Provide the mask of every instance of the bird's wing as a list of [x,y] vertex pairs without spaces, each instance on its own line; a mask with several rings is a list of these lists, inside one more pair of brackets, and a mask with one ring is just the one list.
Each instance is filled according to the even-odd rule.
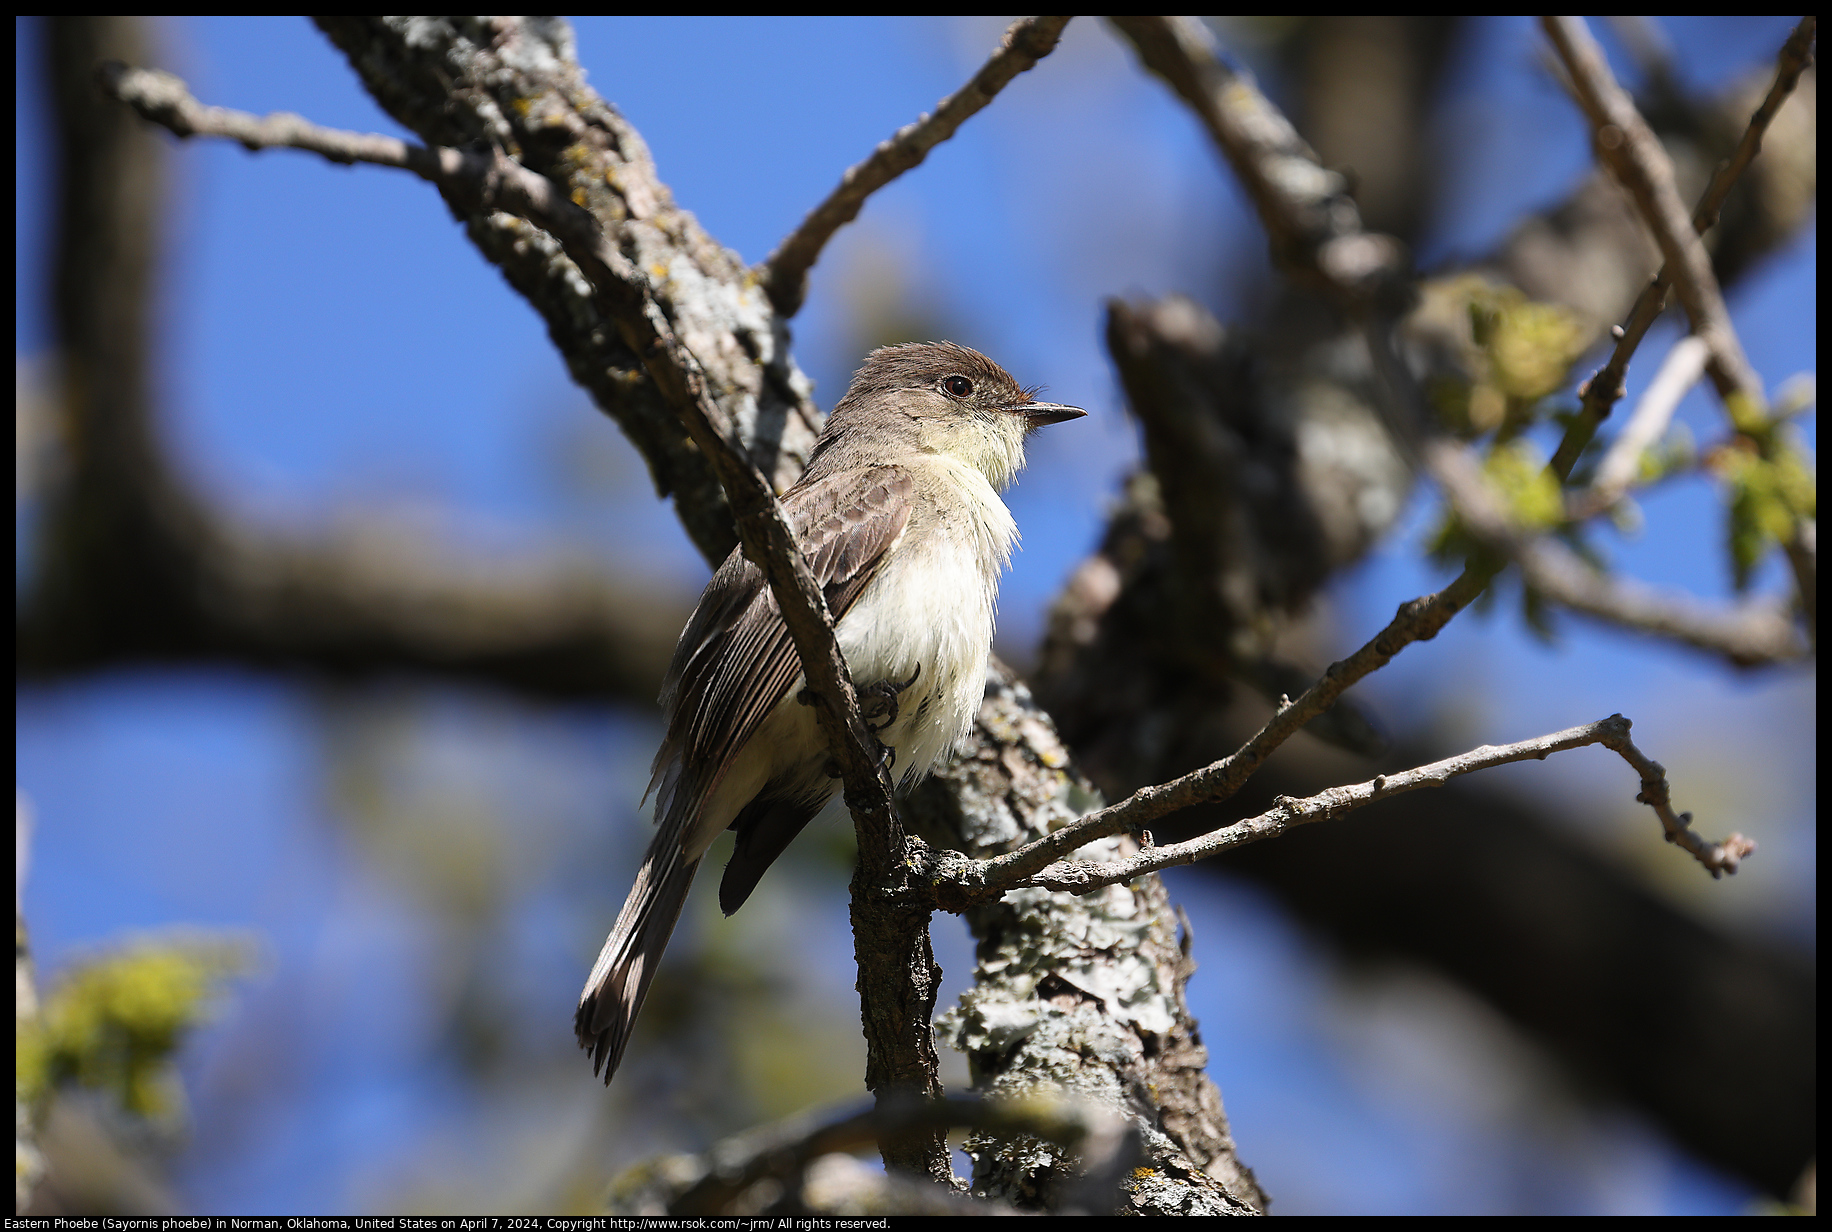
[[[800,663],[774,597],[761,571],[735,548],[708,585],[676,649],[662,693],[669,729],[655,760],[655,784],[661,788],[657,811],[665,824],[686,825],[766,715],[771,712],[800,673]],[[908,524],[912,506],[912,478],[904,468],[888,466],[839,473],[791,490],[782,501],[786,517],[836,623],[848,612]]]

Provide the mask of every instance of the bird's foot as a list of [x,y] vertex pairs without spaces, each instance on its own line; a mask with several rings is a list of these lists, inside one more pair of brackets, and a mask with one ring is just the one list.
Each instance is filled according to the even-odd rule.
[[[897,754],[895,748],[876,738],[896,721],[900,711],[899,700],[900,694],[910,688],[921,675],[922,667],[919,663],[905,681],[881,681],[857,690],[862,720],[878,746],[877,772],[888,779],[895,765]],[[830,757],[823,769],[828,778],[842,778],[838,762]],[[813,703],[813,694],[805,688],[796,695],[797,702],[806,705]]]
[[901,682],[893,681],[882,681],[859,689],[861,715],[867,726],[874,734],[883,731],[896,721],[900,711],[899,700],[900,694],[910,688],[920,676],[923,667],[919,662],[907,680]]

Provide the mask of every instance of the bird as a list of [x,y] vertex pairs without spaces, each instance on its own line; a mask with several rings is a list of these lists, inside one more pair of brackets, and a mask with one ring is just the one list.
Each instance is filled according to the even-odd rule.
[[[883,346],[868,354],[825,424],[802,477],[781,497],[782,510],[834,618],[836,637],[885,760],[911,787],[967,735],[981,699],[994,628],[998,581],[1019,535],[1000,494],[1024,464],[1026,437],[1039,427],[1083,417],[1082,408],[1041,401],[988,356],[949,341]],[[666,732],[651,769],[657,828],[632,887],[583,989],[575,1014],[576,1039],[609,1085],[702,859],[722,830],[735,830],[734,848],[719,885],[719,904],[728,917],[742,906],[769,867],[835,792],[837,770],[807,695],[797,654],[772,592],[759,567],[735,547],[710,579],[676,646],[661,692]]]

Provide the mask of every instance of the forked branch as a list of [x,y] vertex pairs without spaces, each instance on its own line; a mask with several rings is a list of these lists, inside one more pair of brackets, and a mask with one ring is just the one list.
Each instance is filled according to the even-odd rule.
[[[926,911],[913,916],[875,892],[905,881],[904,835],[833,630],[831,615],[766,479],[726,432],[698,360],[678,338],[643,273],[626,258],[590,212],[568,200],[558,186],[495,149],[471,150],[414,146],[390,137],[325,129],[290,115],[265,117],[201,106],[177,77],[110,64],[100,74],[105,90],[180,136],[207,135],[233,138],[252,150],[282,146],[310,151],[339,162],[364,162],[410,170],[470,212],[499,210],[525,219],[554,237],[590,284],[602,314],[614,322],[712,466],[727,496],[747,556],[764,571],[799,655],[823,730],[839,764],[859,840],[861,879],[874,893],[854,896],[855,929],[872,934],[879,949],[920,949],[916,961],[929,965]],[[928,1024],[885,1012],[879,983],[861,981],[867,1021],[893,1019],[899,1029],[870,1038],[873,1074],[928,1075],[920,1090],[930,1094],[937,1065]],[[886,1161],[945,1177],[948,1161],[944,1143],[934,1140]]]
[[[1749,362],[1736,334],[1705,248],[1678,195],[1672,161],[1626,91],[1616,81],[1601,50],[1581,18],[1545,16],[1541,23],[1562,59],[1578,101],[1591,121],[1597,153],[1628,191],[1657,242],[1693,331],[1711,351],[1706,368],[1734,423],[1764,418],[1767,404],[1763,383]],[[1811,518],[1799,517],[1783,543],[1811,634],[1816,615],[1816,532]],[[1815,27],[1810,17],[1800,24],[1784,50],[1777,83],[1808,55]],[[1772,448],[1772,441],[1758,443],[1765,450]]]
[[[1579,415],[1553,458],[1554,469],[1567,476],[1596,430],[1622,396],[1628,364],[1646,334],[1667,305],[1673,274],[1671,264],[1664,264],[1656,277],[1637,299],[1625,322],[1613,331],[1616,343],[1606,364],[1581,387],[1582,405]],[[1803,17],[1778,54],[1775,77],[1761,105],[1753,112],[1732,156],[1718,167],[1692,214],[1692,229],[1701,235],[1715,225],[1727,195],[1758,154],[1769,125],[1793,91],[1811,59],[1816,33],[1816,17]]]

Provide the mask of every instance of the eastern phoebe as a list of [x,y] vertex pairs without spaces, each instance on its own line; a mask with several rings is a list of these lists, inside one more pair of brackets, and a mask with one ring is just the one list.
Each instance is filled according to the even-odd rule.
[[[1025,437],[1036,427],[1084,416],[1080,408],[1039,402],[990,358],[951,342],[882,347],[868,356],[829,419],[803,476],[782,499],[783,511],[824,594],[863,709],[906,788],[930,770],[969,730],[981,698],[993,631],[998,579],[1019,536],[999,493],[1023,465]],[[680,638],[663,686],[667,733],[652,766],[658,832],[581,995],[575,1018],[575,1034],[609,1084],[701,860],[722,829],[736,830],[735,848],[720,885],[720,905],[728,916],[746,900],[764,872],[837,789],[828,745],[809,704],[797,654],[762,571],[735,548],[711,579]]]

